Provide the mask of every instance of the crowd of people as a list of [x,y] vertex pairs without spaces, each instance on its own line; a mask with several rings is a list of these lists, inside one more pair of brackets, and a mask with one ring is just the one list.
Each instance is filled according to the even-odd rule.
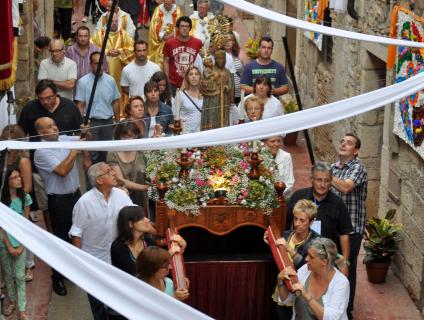
[[[202,0],[192,1],[196,11],[189,17],[179,5],[182,1],[120,0],[112,13],[112,0],[98,2],[105,13],[96,17],[96,1],[86,0],[84,13],[79,22],[86,23],[90,13],[97,24],[93,34],[86,25],[78,26],[73,40],[69,40],[77,12],[82,11],[83,1],[55,1],[57,11],[56,38],[51,40],[43,35],[36,39],[36,98],[25,105],[16,125],[9,125],[2,131],[2,139],[22,139],[26,137],[31,141],[121,140],[159,137],[173,134],[172,125],[175,120],[181,120],[184,134],[247,122],[256,121],[285,114],[280,98],[290,90],[284,67],[272,58],[274,41],[266,35],[260,39],[257,59],[244,63],[240,57],[240,35],[233,29],[220,46],[213,41],[207,24],[224,9],[214,1]],[[171,237],[172,247],[167,251],[155,246],[154,206],[147,196],[148,182],[145,175],[146,161],[142,151],[119,151],[115,152],[54,149],[41,149],[29,152],[10,150],[2,160],[6,170],[1,201],[20,214],[31,220],[35,211],[43,212],[47,229],[59,238],[181,300],[187,299],[190,290],[175,290],[168,276],[170,256],[178,252],[183,252],[187,244],[180,236]],[[350,133],[342,138],[338,151],[339,160],[331,166],[320,161],[312,166],[311,187],[293,192],[295,182],[291,154],[283,150],[283,136],[274,136],[264,140],[278,166],[279,178],[286,186],[285,195],[288,201],[284,237],[276,242],[286,248],[295,266],[279,272],[274,298],[280,319],[321,319],[325,313],[332,319],[352,318],[356,281],[356,263],[364,226],[367,177],[365,167],[357,158],[361,143],[359,137]],[[3,231],[0,252],[9,296],[2,313],[9,315],[18,307],[20,320],[28,319],[25,304],[25,281],[32,281],[33,255],[11,236]],[[126,319],[89,294],[90,308],[95,319]],[[52,269],[52,286],[55,293],[62,296],[67,294],[64,276]],[[284,281],[297,273],[299,281],[293,288],[301,293],[295,295],[284,286]],[[100,52],[109,18],[112,22],[103,62]],[[82,194],[78,163],[81,157],[80,169],[85,175],[87,193]],[[141,39],[139,30],[148,28],[148,39]],[[92,90],[95,81],[96,87],[94,96]]]

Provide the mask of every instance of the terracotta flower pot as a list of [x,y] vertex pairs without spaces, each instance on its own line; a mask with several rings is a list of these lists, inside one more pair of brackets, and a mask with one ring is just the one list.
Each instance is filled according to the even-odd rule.
[[387,273],[391,263],[391,259],[387,261],[383,262],[368,262],[364,264],[366,265],[367,277],[369,282],[377,284],[384,283],[386,279]]

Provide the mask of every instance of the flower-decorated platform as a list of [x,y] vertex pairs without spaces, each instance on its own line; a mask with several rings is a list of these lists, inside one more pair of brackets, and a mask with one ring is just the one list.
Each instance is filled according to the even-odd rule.
[[186,303],[216,319],[265,319],[272,318],[273,302],[271,298],[275,285],[277,269],[268,247],[263,241],[264,230],[270,225],[274,225],[280,230],[285,230],[285,211],[286,205],[283,193],[285,186],[278,178],[278,170],[268,149],[257,141],[251,145],[243,144],[197,150],[154,151],[147,155],[147,176],[154,186],[149,191],[150,198],[156,201],[156,227],[159,237],[164,235],[168,227],[175,229],[187,240],[188,246],[184,254],[186,275],[190,281],[190,296]]

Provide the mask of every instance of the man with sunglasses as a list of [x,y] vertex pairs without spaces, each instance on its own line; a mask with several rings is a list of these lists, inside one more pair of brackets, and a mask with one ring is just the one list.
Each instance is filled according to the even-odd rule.
[[40,64],[38,76],[38,80],[48,79],[53,81],[58,88],[58,94],[71,100],[73,99],[73,91],[75,87],[77,78],[77,66],[75,62],[65,56],[64,41],[57,39],[53,39],[50,44],[49,50],[50,52],[50,57],[43,60]]

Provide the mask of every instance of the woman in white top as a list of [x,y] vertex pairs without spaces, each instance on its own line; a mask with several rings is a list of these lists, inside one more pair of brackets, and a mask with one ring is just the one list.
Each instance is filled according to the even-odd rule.
[[[332,240],[325,238],[317,238],[310,245],[306,259],[307,264],[301,267],[297,273],[292,267],[288,267],[279,273],[278,278],[279,296],[281,304],[285,304],[294,301],[294,312],[293,319],[298,319],[307,320],[311,319],[338,320],[347,320],[347,309],[349,298],[349,281],[334,265],[337,258],[337,250],[336,246]],[[294,275],[298,275],[299,283],[293,284],[293,291],[301,293],[297,296],[289,292],[283,281]]]
[[[192,66],[186,71],[181,91],[180,92],[180,117],[183,123],[183,133],[192,133],[200,131],[201,119],[202,112],[203,98],[200,92],[200,88],[201,74],[199,70],[196,66]],[[175,98],[173,104],[173,113],[176,114],[176,109]]]
[[291,194],[292,188],[294,184],[295,180],[293,170],[292,158],[290,154],[282,149],[283,145],[283,136],[274,136],[266,139],[265,142],[267,146],[274,158],[279,170],[279,178],[286,184],[286,188],[283,192],[287,199]]
[[[245,100],[249,98],[254,95],[260,98],[264,101],[264,111],[261,119],[265,119],[277,116],[283,115],[283,108],[281,102],[275,97],[271,94],[272,86],[271,81],[268,77],[264,76],[259,76],[255,81],[253,89],[253,93],[245,97]],[[240,109],[241,104],[239,104]]]

